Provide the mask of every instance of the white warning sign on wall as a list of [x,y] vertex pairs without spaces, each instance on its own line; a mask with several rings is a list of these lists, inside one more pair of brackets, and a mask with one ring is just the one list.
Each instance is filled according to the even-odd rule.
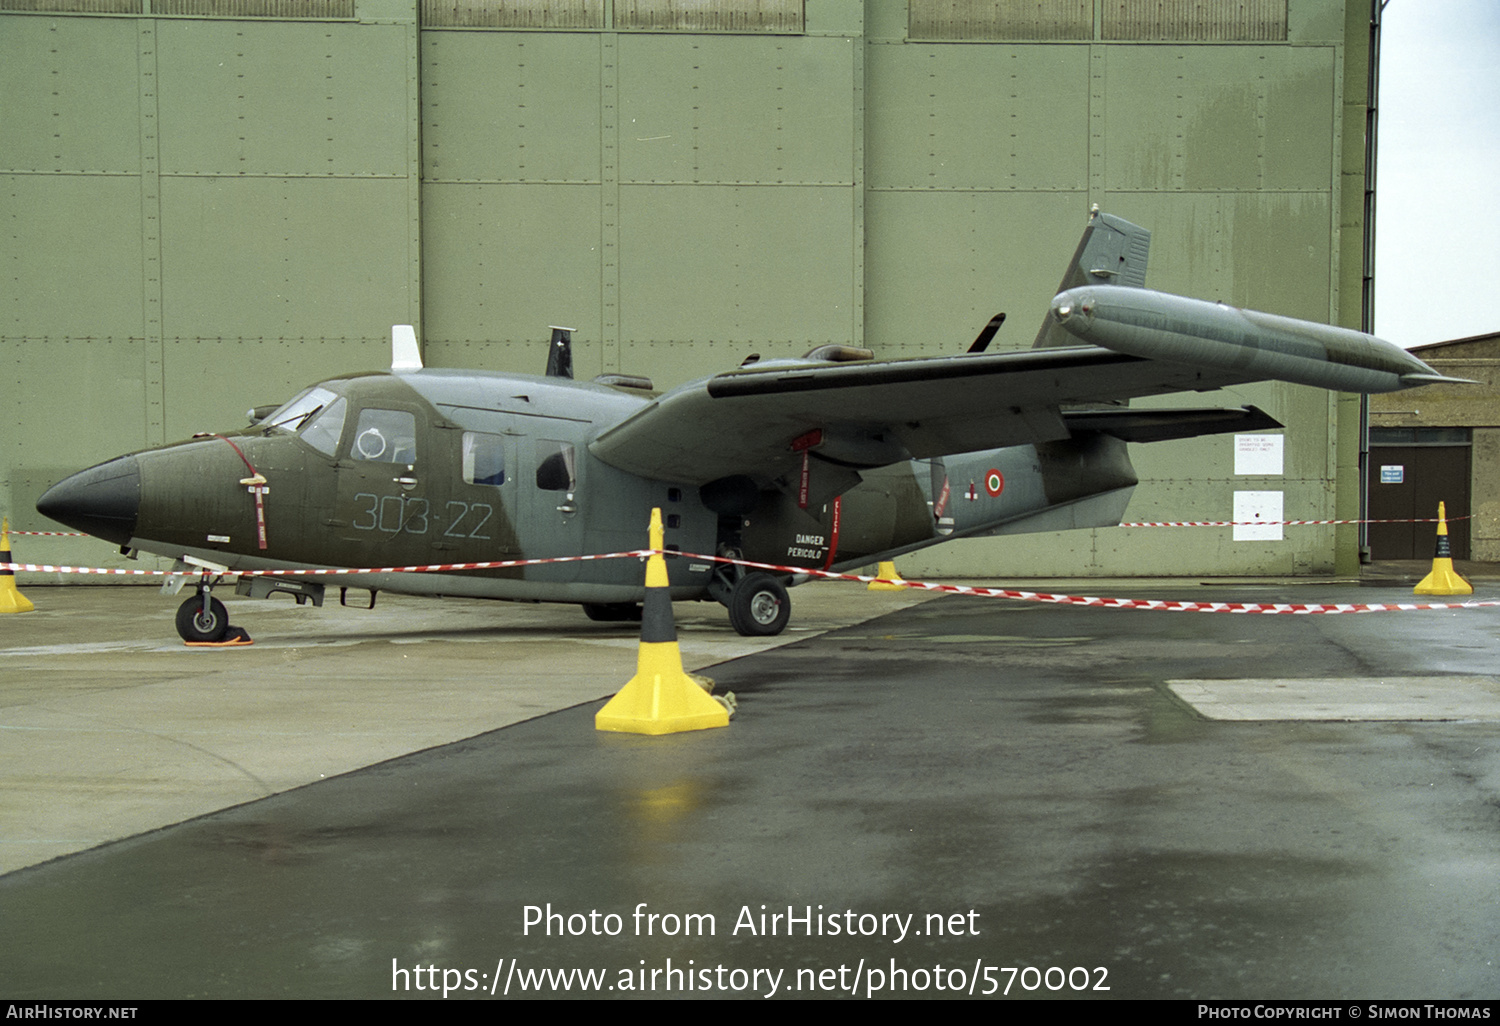
[[1283,491],[1236,491],[1234,495],[1233,522],[1233,541],[1283,540]]
[[1284,436],[1277,434],[1236,434],[1235,439],[1234,474],[1239,475],[1278,476],[1284,474]]

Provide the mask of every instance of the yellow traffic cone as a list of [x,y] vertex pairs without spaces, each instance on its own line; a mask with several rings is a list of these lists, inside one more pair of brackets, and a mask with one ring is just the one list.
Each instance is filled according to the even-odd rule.
[[654,735],[728,726],[729,711],[684,671],[673,619],[667,569],[661,552],[665,538],[659,507],[652,511],[649,536],[652,552],[647,561],[641,635],[637,673],[596,715],[596,730]]
[[882,561],[878,563],[877,576],[880,580],[871,581],[867,586],[867,590],[874,591],[905,591],[904,585],[897,583],[890,583],[902,581],[893,561]]
[[1464,595],[1474,593],[1471,584],[1455,571],[1451,556],[1451,548],[1446,521],[1445,503],[1440,502],[1437,535],[1436,552],[1431,572],[1414,588],[1414,594],[1439,595]]
[[[21,613],[35,610],[34,604],[20,593],[15,583],[14,572],[9,569],[0,569],[0,613]],[[8,518],[0,518],[0,564],[7,564],[13,562],[10,546]]]

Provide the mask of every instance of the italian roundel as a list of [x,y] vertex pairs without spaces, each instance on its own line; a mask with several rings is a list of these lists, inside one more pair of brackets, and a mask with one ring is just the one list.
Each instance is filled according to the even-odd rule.
[[996,469],[990,469],[985,476],[985,488],[988,494],[992,497],[998,496],[1002,493],[1004,486],[1004,478],[1000,471]]

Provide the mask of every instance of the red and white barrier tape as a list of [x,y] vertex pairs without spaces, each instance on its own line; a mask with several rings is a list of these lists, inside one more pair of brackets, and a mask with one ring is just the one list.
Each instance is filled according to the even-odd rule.
[[[1153,522],[1122,522],[1117,526],[1132,528],[1169,527],[1295,526],[1304,525],[1342,525],[1408,523],[1440,523],[1437,518],[1419,519],[1341,519],[1268,521],[1264,520],[1244,521]],[[1447,522],[1470,519],[1469,515],[1445,517]]]
[[[1440,523],[1437,518],[1404,519],[1332,519],[1272,521],[1266,520],[1242,521],[1131,522],[1122,522],[1116,526],[1128,528],[1224,527],[1243,526],[1278,526],[1343,525],[1409,523],[1415,524]],[[86,533],[76,532],[29,531],[10,530],[11,536],[50,537],[92,537]],[[1471,515],[1459,515],[1444,518],[1449,522],[1471,519]]]
[[1472,601],[1452,603],[1407,603],[1329,604],[1323,603],[1301,604],[1173,601],[1080,596],[1009,589],[913,581],[790,567],[681,552],[683,558],[729,562],[750,568],[808,575],[828,579],[897,585],[916,590],[1054,604],[1089,606],[1102,608],[1231,613],[1324,614],[1500,607],[1500,600]]
[[[1258,614],[1334,614],[1500,607],[1500,600],[1476,600],[1447,603],[1275,603],[1176,601],[1085,596],[895,579],[765,563],[668,550],[661,553],[666,556],[731,564],[762,570],[869,584],[874,582],[939,593],[1113,609],[1135,609],[1187,612]],[[511,568],[542,564],[647,557],[654,554],[653,550],[634,550],[613,553],[534,559],[372,568],[313,568],[290,570],[225,571],[228,575],[301,577],[401,573],[422,573]],[[12,563],[3,563],[0,570],[37,572],[145,576],[190,575],[198,571],[107,569]]]
[[[613,553],[515,560],[362,568],[316,568],[240,570],[231,568],[221,572],[228,576],[298,577],[403,573],[428,573],[511,568],[545,564],[643,557],[651,555],[651,550],[633,550]],[[73,574],[152,576],[198,575],[205,571],[199,568],[180,570],[157,570],[94,568],[40,564],[0,563],[0,570]]]

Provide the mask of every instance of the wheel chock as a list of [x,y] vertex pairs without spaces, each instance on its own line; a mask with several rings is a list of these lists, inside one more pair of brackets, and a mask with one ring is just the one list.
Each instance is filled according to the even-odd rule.
[[866,588],[870,591],[901,591],[906,590],[902,584],[893,582],[902,581],[893,561],[882,561],[878,563],[877,576],[880,580],[871,581]]
[[211,642],[200,642],[184,641],[185,647],[223,648],[248,646],[254,642],[243,628],[229,626],[224,637],[217,641]]
[[1414,594],[1435,595],[1465,595],[1473,593],[1472,585],[1454,570],[1451,554],[1451,547],[1445,513],[1445,503],[1440,502],[1435,555],[1431,572],[1414,587]]
[[[0,613],[20,613],[34,611],[34,604],[20,593],[15,582],[14,572],[10,569],[2,569],[0,573]],[[0,518],[0,564],[8,564],[14,562],[10,547],[8,518]]]
[[656,735],[728,726],[730,710],[709,694],[700,683],[684,671],[673,619],[668,576],[662,551],[664,535],[659,507],[652,511],[649,536],[652,553],[647,560],[641,636],[636,674],[596,715],[596,730]]

